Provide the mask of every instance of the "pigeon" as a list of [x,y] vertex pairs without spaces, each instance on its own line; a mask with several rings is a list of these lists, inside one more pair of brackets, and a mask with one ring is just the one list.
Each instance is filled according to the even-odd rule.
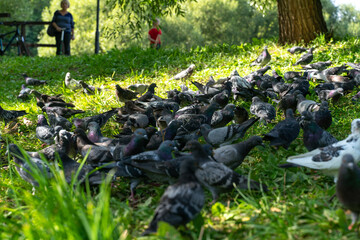
[[307,100],[302,94],[298,94],[296,95],[297,101],[297,110],[300,114],[305,111],[310,111],[310,112],[319,110],[320,106],[320,104],[312,100]]
[[35,90],[31,90],[30,94],[34,94],[38,102],[41,101],[45,102],[43,103],[53,102],[51,101],[62,102],[66,102],[61,98],[62,94],[59,94],[52,96],[44,94],[42,94],[39,92]]
[[148,227],[142,235],[148,235],[157,231],[159,221],[165,222],[175,227],[186,224],[196,217],[196,215],[199,214],[204,205],[205,199],[204,193],[200,183],[195,176],[195,172],[199,166],[198,160],[192,158],[182,162],[180,169],[180,176],[177,182],[166,189],[161,198],[158,207],[156,208],[154,216]]
[[259,97],[256,96],[252,98],[252,103],[250,107],[250,112],[260,118],[260,121],[264,122],[265,124],[269,123],[276,118],[276,111],[273,105],[269,103],[264,103],[266,102],[261,101]]
[[214,160],[210,158],[207,152],[197,140],[193,140],[188,142],[184,148],[185,150],[189,150],[191,152],[191,156],[199,162],[199,168],[195,172],[196,177],[200,183],[208,188],[212,194],[213,200],[210,204],[212,204],[216,202],[220,193],[232,190],[234,188],[234,184],[241,189],[248,189],[248,185],[251,189],[255,189],[260,190],[260,184],[254,181],[250,180],[246,177],[242,176],[223,164]]
[[77,177],[77,183],[81,184],[85,182],[87,178],[90,187],[92,185],[100,185],[106,177],[98,171],[95,171],[92,167],[86,164],[82,165],[79,163],[70,158],[69,156],[62,152],[59,152],[59,158],[61,161],[65,179],[68,184],[70,184],[75,176]]
[[30,85],[35,86],[46,84],[46,80],[40,80],[26,76],[28,75],[24,73],[21,75],[24,77],[26,84],[26,85]]
[[152,101],[150,100],[154,97],[155,91],[155,87],[156,87],[158,86],[154,83],[152,83],[148,88],[147,92],[136,100],[139,101],[143,101],[141,102]]
[[267,46],[265,46],[263,51],[262,52],[258,57],[258,58],[251,63],[250,66],[258,66],[262,67],[266,65],[271,60],[271,56],[268,51],[267,48]]
[[117,109],[113,109],[99,114],[87,117],[82,118],[82,119],[77,118],[73,118],[73,124],[74,124],[76,128],[81,128],[84,130],[86,130],[89,123],[92,122],[96,122],[99,124],[100,128],[104,126],[113,115],[116,114]]
[[333,63],[329,60],[328,61],[322,62],[317,62],[312,64],[304,65],[300,66],[304,69],[307,70],[315,69],[321,71],[325,69]]
[[81,129],[77,128],[78,129],[75,129],[74,133],[76,137],[76,142],[77,148],[82,157],[86,157],[86,162],[91,165],[96,166],[100,163],[109,162],[113,161],[114,159],[109,149],[105,147],[95,145],[95,144],[90,141],[87,137],[85,132]]
[[21,91],[20,91],[18,96],[16,97],[24,101],[30,98],[29,97],[29,96],[31,92],[31,89],[26,87],[24,83],[21,88]]
[[24,151],[19,148],[16,144],[10,143],[8,146],[8,153],[12,155],[15,163],[15,167],[21,178],[30,183],[33,187],[33,194],[35,194],[35,187],[39,187],[38,178],[33,175],[41,174],[45,178],[50,179],[53,175],[48,165],[43,161],[39,158],[31,157]]
[[249,119],[249,115],[247,111],[244,107],[236,106],[236,108],[234,110],[234,119],[235,123],[240,124],[244,122]]
[[71,78],[71,76],[70,72],[67,72],[65,76],[65,81],[64,79],[65,85],[66,87],[72,90],[82,89],[82,87],[79,81]]
[[307,48],[296,46],[293,47],[286,50],[292,54],[305,52],[307,49]]
[[57,114],[59,116],[66,117],[64,118],[69,118],[74,115],[76,114],[85,113],[85,111],[81,110],[67,109],[69,108],[61,107],[48,107],[44,106],[42,109],[42,111],[47,113],[48,114],[52,114],[50,113]]
[[234,114],[234,109],[237,107],[233,104],[228,104],[222,109],[214,112],[214,113],[211,120],[211,126],[214,128],[223,127],[229,123],[234,117],[235,113]]
[[344,95],[344,89],[342,88],[337,88],[333,90],[321,90],[318,94],[319,100],[322,101],[327,101],[331,99],[333,103],[336,103],[340,98],[340,97]]
[[236,70],[233,70],[230,76],[229,82],[231,82],[234,88],[240,88],[251,89],[252,87],[250,83],[244,78],[242,78]]
[[98,88],[88,84],[85,82],[81,80],[80,79],[79,83],[83,89],[83,92],[88,95],[94,95],[96,91],[99,92],[101,92],[101,88]]
[[70,107],[75,107],[75,105],[71,103],[67,103],[62,101],[54,101],[46,102],[46,103],[42,101],[37,101],[37,106],[41,108],[46,107],[61,107],[65,108]]
[[212,129],[208,124],[202,124],[200,128],[200,130],[206,142],[212,145],[213,146],[217,146],[219,145],[220,147],[231,144],[233,142],[241,138],[245,135],[245,132],[260,118],[252,118],[240,124],[234,124],[227,126],[219,128]]
[[338,140],[329,133],[322,128],[315,122],[312,114],[308,111],[303,111],[305,112],[302,112],[299,124],[303,130],[303,140],[304,144],[308,151],[311,151],[317,148],[320,148],[325,147],[334,143],[338,142]]
[[146,91],[149,86],[150,85],[144,84],[133,84],[131,85],[126,88],[135,92],[139,92],[137,93],[142,94],[146,92]]
[[259,145],[263,146],[263,144],[262,140],[260,136],[253,136],[248,139],[242,142],[237,143],[220,147],[214,150],[213,151],[213,158],[217,161],[221,163],[234,170],[235,169],[242,163],[244,159],[248,154],[254,147]]
[[116,146],[119,141],[117,140],[119,139],[114,139],[106,137],[103,136],[99,125],[97,122],[90,122],[87,127],[89,131],[88,132],[87,136],[88,138],[91,142],[96,144],[96,145],[109,147],[110,146]]
[[336,184],[336,194],[340,202],[343,206],[351,211],[351,219],[352,219],[351,223],[348,227],[349,230],[351,230],[357,221],[359,217],[360,209],[360,169],[357,165],[353,155],[351,154],[345,154],[342,158],[342,162],[340,167],[338,176],[338,180]]
[[351,124],[351,134],[345,139],[322,148],[318,148],[306,153],[294,156],[288,157],[287,162],[306,167],[323,171],[327,175],[334,177],[334,181],[336,182],[338,177],[338,171],[340,167],[342,158],[346,154],[351,153],[353,156],[356,163],[360,161],[360,119],[354,119]]
[[116,92],[115,90],[116,98],[119,100],[117,101],[124,102],[137,98],[138,93],[136,92],[131,91],[126,89],[121,88],[117,83],[116,85]]
[[57,126],[61,126],[62,128],[67,130],[70,131],[73,125],[72,123],[65,118],[61,116],[59,116],[55,114],[50,113],[49,115],[48,113],[49,122],[50,126],[54,127]]
[[114,153],[113,151],[113,156],[115,160],[119,160],[125,157],[133,155],[138,154],[145,151],[146,144],[148,141],[146,130],[142,129],[136,129],[130,141],[127,145],[123,146],[122,146],[118,144],[115,148]]
[[54,143],[55,132],[54,128],[49,126],[46,119],[44,115],[40,114],[39,116],[38,114],[38,120],[36,130],[36,136],[40,141],[50,145]]
[[322,101],[318,110],[313,112],[312,113],[314,119],[317,124],[322,128],[326,130],[327,129],[331,126],[332,122],[332,117],[330,109],[329,111],[328,102],[326,101]]
[[173,80],[185,80],[191,76],[192,75],[195,68],[195,64],[191,64],[188,68],[175,75],[172,79]]
[[293,66],[300,65],[305,65],[310,63],[313,59],[313,52],[314,48],[310,48],[307,53],[303,54],[300,58],[300,59],[297,60]]
[[293,78],[298,78],[302,76],[303,74],[302,72],[288,71],[289,72],[285,72],[284,75],[284,79],[288,81],[295,79]]
[[263,140],[268,141],[270,141],[270,146],[283,146],[287,150],[291,143],[292,142],[297,138],[298,134],[299,136],[300,128],[299,124],[297,121],[294,117],[292,109],[287,109],[286,112],[286,116],[285,120],[281,121],[277,124],[275,126],[270,132],[264,135]]
[[7,110],[3,109],[0,105],[0,120],[3,120],[5,124],[5,126],[10,122],[17,119],[18,117],[23,116],[27,114],[24,110],[17,111],[15,110]]

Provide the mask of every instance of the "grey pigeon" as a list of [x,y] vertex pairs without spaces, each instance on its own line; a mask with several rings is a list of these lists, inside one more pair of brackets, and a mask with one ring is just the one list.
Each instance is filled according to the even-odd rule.
[[95,144],[90,141],[87,137],[85,132],[81,129],[77,128],[78,129],[75,129],[74,133],[76,137],[76,142],[77,148],[82,157],[87,157],[86,162],[91,165],[98,166],[99,163],[110,162],[114,160],[114,159],[109,149],[105,147],[95,145]]
[[21,178],[30,183],[33,187],[33,195],[35,192],[35,187],[39,187],[39,184],[35,178],[34,177],[35,174],[40,174],[44,177],[50,179],[53,175],[49,167],[45,162],[38,158],[33,158],[31,157],[23,151],[21,151],[19,147],[16,144],[10,143],[8,147],[8,152],[13,156],[15,164],[15,167]]
[[235,123],[240,124],[244,122],[249,119],[249,115],[247,111],[244,107],[236,106],[236,108],[234,110],[234,119]]
[[150,100],[154,97],[155,91],[155,87],[156,87],[158,86],[154,83],[153,83],[148,87],[147,92],[137,99],[137,101],[141,101],[145,102],[148,101],[152,101]]
[[335,88],[337,89],[329,90],[321,90],[318,94],[319,100],[322,101],[327,101],[331,99],[333,103],[336,103],[340,98],[340,97],[344,95],[344,89],[342,88]]
[[30,98],[29,97],[29,96],[31,92],[31,89],[26,87],[24,84],[21,87],[21,89],[18,96],[16,97],[24,101]]
[[81,89],[82,87],[79,81],[72,78],[71,79],[71,75],[70,72],[67,72],[65,76],[65,81],[64,79],[65,85],[66,87],[72,90],[74,90]]
[[131,85],[126,88],[135,92],[139,92],[137,93],[142,94],[146,92],[146,91],[149,86],[150,85],[144,84],[133,84]]
[[259,67],[265,66],[269,61],[270,63],[271,57],[271,55],[269,53],[267,49],[267,46],[265,46],[263,51],[262,52],[258,57],[258,58],[251,63],[251,66],[261,66]]
[[[194,140],[186,144],[185,149],[189,150],[193,158],[199,161],[199,168],[195,172],[195,174],[200,183],[201,183],[209,189],[212,194],[213,200],[211,204],[216,202],[220,193],[223,192],[230,191],[234,188],[234,184],[241,189],[253,189],[260,190],[260,184],[256,182],[251,180],[244,176],[242,176],[223,164],[214,160],[210,158],[207,152],[198,141]],[[263,189],[266,189],[265,185]]]
[[358,92],[353,96],[351,100],[354,102],[357,102],[359,100],[360,96],[360,91]]
[[329,111],[328,102],[326,101],[322,101],[318,110],[313,112],[312,113],[314,119],[317,124],[322,128],[326,130],[327,129],[331,126],[332,122],[332,117],[330,109]]
[[312,100],[307,100],[302,94],[298,94],[296,95],[297,101],[297,110],[300,114],[305,111],[310,111],[310,112],[319,110],[320,106],[320,104]]
[[284,79],[288,81],[302,76],[303,74],[302,72],[290,71],[286,72],[284,74]]
[[90,122],[87,127],[89,131],[88,132],[87,136],[89,140],[97,145],[109,147],[112,146],[116,146],[119,141],[117,140],[119,139],[114,139],[106,137],[104,137],[101,131],[99,124],[96,122]]
[[50,145],[54,143],[55,132],[54,128],[49,126],[46,119],[44,115],[40,114],[39,116],[38,114],[38,120],[36,130],[36,136],[40,141]]
[[306,153],[294,156],[288,157],[287,162],[306,167],[323,171],[327,175],[334,177],[334,181],[337,182],[338,172],[341,164],[342,158],[344,155],[349,153],[352,154],[356,163],[360,161],[360,119],[354,119],[351,124],[351,133],[346,139],[332,144],[326,147],[322,148],[318,148]]
[[313,52],[314,48],[310,48],[307,53],[303,54],[295,63],[294,65],[293,63],[293,66],[300,65],[305,65],[310,63],[313,59]]
[[101,92],[101,88],[95,87],[91,85],[90,85],[85,82],[81,80],[79,82],[83,89],[83,92],[88,95],[94,95],[96,91],[97,92]]
[[276,115],[276,111],[274,106],[272,104],[261,101],[259,97],[256,96],[252,98],[252,103],[250,107],[250,112],[260,118],[260,122],[261,121],[266,124],[271,122],[271,121],[275,119]]
[[26,85],[30,85],[34,86],[46,84],[46,80],[40,80],[26,76],[28,75],[24,73],[21,75],[24,77],[26,84]]
[[52,96],[44,94],[42,94],[39,92],[35,90],[31,90],[30,94],[31,93],[32,95],[33,93],[39,103],[39,101],[44,101],[42,102],[46,103],[54,101],[61,102],[66,102],[61,98],[62,94],[59,94]]
[[100,128],[104,126],[112,116],[116,113],[117,109],[113,109],[99,114],[87,117],[85,117],[81,119],[77,118],[73,118],[73,124],[74,124],[76,128],[81,128],[84,130],[86,130],[89,123],[92,122],[96,122],[99,124]]
[[61,126],[62,128],[67,130],[70,131],[73,125],[70,121],[65,118],[61,116],[59,116],[55,114],[50,113],[49,115],[48,113],[49,122],[50,126],[54,127],[57,126]]
[[270,132],[265,134],[263,138],[263,140],[268,141],[270,141],[270,146],[283,146],[286,150],[290,146],[291,142],[295,140],[298,136],[300,131],[300,127],[299,124],[295,118],[292,109],[287,109],[286,112],[286,116],[285,120],[281,121],[275,125],[275,126]]
[[215,160],[224,164],[230,168],[234,170],[235,169],[242,163],[244,159],[248,154],[254,147],[259,145],[263,145],[261,137],[257,136],[253,136],[248,139],[242,142],[237,143],[220,147],[214,150],[213,151],[213,156]]
[[68,118],[69,118],[74,115],[82,113],[85,113],[85,111],[81,110],[70,109],[63,107],[48,107],[44,106],[42,109],[42,111],[47,113],[48,114],[52,114],[50,113],[56,114],[63,117]]
[[223,109],[215,111],[213,115],[212,116],[211,122],[211,126],[215,128],[222,127],[223,127],[228,124],[231,120],[233,120],[235,114],[234,111],[236,107],[234,104],[227,104]]
[[18,110],[7,110],[3,109],[0,105],[0,120],[3,120],[5,124],[5,126],[10,122],[17,119],[18,117],[23,116],[27,114],[24,110],[16,111]]
[[338,142],[336,138],[322,128],[315,122],[312,114],[308,111],[304,111],[301,115],[300,121],[300,125],[303,130],[303,140],[304,144],[308,151],[311,151],[317,148],[320,148],[325,147],[334,143]]
[[292,54],[305,52],[307,49],[307,48],[297,46],[293,46],[295,47],[292,47],[286,50]]
[[200,213],[205,201],[205,197],[201,186],[195,175],[195,171],[199,168],[199,160],[193,159],[183,161],[180,168],[180,176],[177,182],[166,189],[160,200],[158,207],[156,208],[154,216],[148,227],[143,234],[144,236],[157,231],[159,221],[163,221],[175,227],[186,224],[196,217],[196,215]]
[[347,227],[350,231],[356,223],[359,217],[360,209],[360,169],[357,165],[353,155],[351,154],[345,154],[342,158],[342,162],[339,170],[338,179],[336,186],[336,194],[339,200],[343,206],[351,211],[351,220],[352,218],[351,224]]
[[185,80],[191,76],[195,68],[195,64],[191,64],[188,68],[175,75],[172,79],[175,80]]
[[316,69],[317,70],[321,71],[325,69],[333,63],[329,60],[328,61],[322,62],[318,62],[310,64],[304,65],[302,65],[302,68],[306,70]]
[[212,129],[208,124],[202,124],[200,128],[200,130],[206,142],[214,146],[223,146],[228,145],[237,140],[241,139],[245,134],[245,132],[260,118],[252,118],[240,124],[234,124],[227,126],[219,128]]
[[121,88],[117,83],[116,86],[116,92],[115,90],[116,98],[121,102],[125,102],[129,100],[131,100],[137,98],[138,93],[136,92],[131,91],[126,89]]

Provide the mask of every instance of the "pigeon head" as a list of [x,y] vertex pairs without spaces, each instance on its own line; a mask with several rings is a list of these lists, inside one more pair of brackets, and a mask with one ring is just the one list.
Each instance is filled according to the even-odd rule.
[[308,52],[310,53],[314,53],[313,52],[315,48],[313,47],[311,48],[310,48]]
[[24,162],[24,156],[21,150],[20,149],[16,144],[10,143],[8,146],[8,151],[5,153],[11,154],[15,159],[15,163],[17,163],[17,164],[21,162]]
[[347,169],[352,170],[350,171],[354,170],[355,165],[354,158],[351,154],[345,154],[342,159],[342,167],[345,167]]
[[145,129],[139,128],[140,129],[136,129],[134,133],[134,136],[137,137],[143,137],[144,139],[148,139],[147,133]]
[[208,156],[207,152],[203,149],[202,145],[196,140],[191,140],[187,142],[183,149],[183,150],[187,150],[191,152],[194,156],[196,158],[203,158]]
[[85,129],[85,121],[83,119],[75,118],[72,120],[76,128],[81,128]]
[[351,126],[351,131],[353,134],[357,133],[355,134],[360,134],[360,119],[356,119],[352,121]]
[[153,92],[155,88],[156,87],[157,87],[156,83],[151,83],[149,87],[148,88],[149,90]]
[[90,122],[87,127],[89,131],[89,135],[93,135],[101,137],[102,135],[99,124],[96,122]]
[[41,115],[38,115],[38,123],[37,121],[38,126],[43,126],[48,125],[47,121],[44,115],[43,114],[39,114]]
[[261,102],[260,98],[256,96],[255,95],[252,99],[253,104],[254,103],[257,102]]

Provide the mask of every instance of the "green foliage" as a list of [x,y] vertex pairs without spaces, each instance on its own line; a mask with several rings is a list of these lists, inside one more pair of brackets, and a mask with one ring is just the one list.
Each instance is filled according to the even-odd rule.
[[173,16],[169,16],[165,18],[164,24],[162,24],[163,37],[165,45],[173,46],[188,47],[210,45],[226,43],[231,45],[245,42],[249,42],[254,38],[270,38],[278,36],[278,24],[275,10],[268,11],[266,15],[264,15],[249,5],[247,1],[243,0],[221,1],[212,0],[208,1],[202,0],[189,3],[184,5],[185,17]]
[[[23,80],[21,73],[26,72],[29,76],[48,80],[48,85],[33,87],[41,92],[49,94],[62,94],[66,100],[75,104],[77,109],[86,110],[86,116],[120,106],[114,95],[115,83],[125,87],[134,83],[147,83],[154,82],[158,83],[157,94],[164,97],[166,90],[179,88],[179,82],[169,79],[192,62],[197,66],[191,79],[205,83],[211,74],[216,79],[227,76],[236,68],[242,77],[258,68],[250,66],[250,62],[257,57],[266,44],[272,57],[270,67],[282,73],[300,68],[291,66],[299,55],[290,55],[286,50],[289,46],[281,47],[268,40],[258,40],[253,44],[206,46],[193,48],[188,51],[177,49],[162,49],[158,51],[135,47],[122,50],[115,49],[103,54],[66,57],[1,57],[0,102],[5,109],[25,109],[29,114],[19,119],[20,126],[7,133],[0,122],[2,139],[11,139],[30,151],[41,149],[41,143],[35,138],[36,117],[42,112],[36,105],[36,101],[33,97],[27,102],[23,102],[16,98]],[[300,135],[288,150],[281,148],[275,149],[268,146],[254,149],[236,171],[268,185],[270,191],[266,192],[235,191],[222,195],[217,203],[212,206],[207,206],[211,199],[210,193],[206,193],[206,204],[199,217],[184,228],[175,229],[165,224],[161,224],[159,233],[149,239],[169,238],[206,239],[357,239],[357,232],[347,230],[350,218],[335,198],[332,202],[327,201],[335,191],[333,179],[308,169],[281,169],[276,166],[284,162],[288,156],[305,152]],[[136,202],[129,202],[129,179],[121,178],[111,184],[106,181],[97,189],[81,186],[74,182],[73,187],[65,182],[60,166],[56,164],[52,168],[55,175],[53,180],[42,179],[35,195],[31,195],[31,185],[23,181],[15,171],[14,164],[9,156],[4,156],[5,146],[0,151],[0,239],[136,239],[150,222],[157,204],[166,186],[149,187],[148,183],[141,183],[137,189]],[[358,50],[359,39],[327,43],[320,37],[311,44],[316,47],[314,61],[332,60],[334,66],[349,62],[357,62],[360,57]],[[360,105],[351,103],[350,94],[341,98],[337,104],[330,103],[333,117],[333,123],[329,131],[339,139],[345,138],[350,132],[350,121],[359,117]],[[89,96],[64,88],[63,81],[67,71],[76,79],[85,80],[91,84],[104,89],[100,94]],[[249,130],[244,139],[252,135],[260,135],[269,131],[276,123],[265,126],[256,124]],[[103,129],[104,135],[109,137],[119,132],[121,127],[112,118]],[[235,103],[248,108],[250,103],[240,100]],[[278,112],[276,122],[283,119],[282,113]],[[309,95],[309,99],[318,100],[315,95]]]

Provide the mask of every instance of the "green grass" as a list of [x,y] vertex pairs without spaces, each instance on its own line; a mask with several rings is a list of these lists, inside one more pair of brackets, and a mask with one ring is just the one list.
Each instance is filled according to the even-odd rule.
[[[116,101],[114,93],[115,85],[127,86],[133,83],[158,83],[157,94],[164,97],[166,90],[179,88],[179,82],[169,80],[172,76],[192,63],[197,66],[192,78],[203,83],[212,75],[215,79],[229,75],[236,68],[242,77],[258,68],[249,66],[250,61],[257,57],[264,45],[268,45],[272,58],[270,64],[272,68],[282,73],[291,70],[300,69],[291,66],[300,55],[289,55],[286,49],[290,46],[280,46],[270,41],[262,40],[254,44],[245,44],[238,46],[227,45],[199,48],[186,52],[175,49],[163,49],[156,51],[149,49],[132,48],[120,51],[116,49],[101,55],[44,58],[0,57],[0,98],[1,106],[6,109],[23,109],[30,113],[18,121],[22,124],[10,134],[5,132],[3,123],[1,133],[3,139],[11,139],[29,151],[41,149],[41,142],[34,136],[37,114],[41,113],[34,98],[24,103],[16,98],[23,80],[21,73],[25,72],[30,76],[49,81],[48,85],[35,88],[41,92],[49,94],[63,94],[66,100],[75,104],[77,109],[86,110],[85,116],[122,106]],[[245,174],[268,185],[271,190],[265,193],[259,193],[235,190],[222,195],[218,202],[212,206],[207,205],[212,199],[207,191],[206,203],[199,217],[184,228],[177,230],[164,224],[159,228],[159,236],[151,238],[188,239],[355,239],[359,237],[357,232],[346,230],[350,220],[336,198],[330,203],[329,198],[335,193],[335,187],[332,179],[310,169],[296,169],[286,170],[276,167],[290,156],[305,152],[300,135],[288,149],[255,148],[236,171]],[[129,202],[129,180],[122,178],[111,184],[105,181],[97,190],[75,185],[75,189],[68,185],[58,169],[54,168],[55,180],[43,180],[35,195],[31,195],[31,185],[21,179],[16,172],[12,159],[4,155],[6,148],[2,146],[0,158],[0,239],[129,239],[138,238],[150,221],[159,200],[166,186],[154,187],[142,182],[137,189],[137,203]],[[316,47],[314,61],[333,60],[333,67],[348,62],[359,62],[358,39],[327,43],[320,37],[311,44]],[[352,95],[346,95],[336,105],[330,104],[333,116],[333,123],[329,130],[337,139],[344,139],[350,132],[350,124],[352,120],[359,117],[360,107],[350,101]],[[94,96],[85,96],[79,92],[72,92],[64,87],[63,80],[67,71],[71,72],[73,78],[85,80],[105,90]],[[244,139],[252,135],[258,135],[268,132],[276,123],[264,127],[257,124],[249,130]],[[121,126],[112,120],[103,129],[104,134],[109,136],[120,131]],[[235,104],[244,106],[248,109],[251,103],[239,101]],[[276,122],[283,119],[282,113],[278,112]],[[319,100],[313,93],[308,99]],[[22,122],[25,118],[29,120],[27,126]]]

